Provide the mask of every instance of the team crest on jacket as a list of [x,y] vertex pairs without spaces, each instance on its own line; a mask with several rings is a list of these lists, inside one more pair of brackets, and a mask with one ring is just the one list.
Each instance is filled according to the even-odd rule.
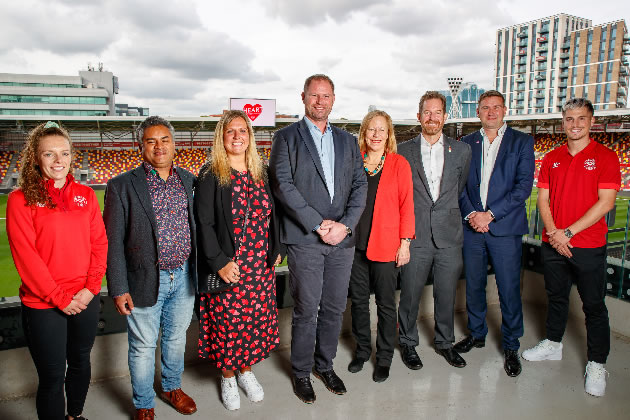
[[87,199],[84,197],[79,195],[74,197],[74,201],[79,207],[83,207],[87,205]]
[[584,168],[589,171],[597,169],[596,168],[596,164],[595,159],[588,159],[584,161]]

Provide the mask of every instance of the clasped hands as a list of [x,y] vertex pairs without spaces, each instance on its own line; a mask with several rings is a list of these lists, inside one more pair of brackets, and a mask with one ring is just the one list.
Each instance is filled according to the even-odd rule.
[[[227,283],[235,283],[239,282],[240,278],[240,270],[238,265],[233,261],[229,261],[222,269],[218,270],[218,274],[223,281]],[[273,265],[276,266],[281,263],[282,259],[281,255],[278,255]]]
[[566,236],[563,229],[557,229],[558,228],[545,232],[549,239],[549,244],[560,254],[568,258],[572,258],[572,253],[569,249],[574,247],[570,242],[570,238]]
[[94,296],[87,288],[83,288],[73,296],[73,299],[69,305],[61,310],[67,315],[75,315],[86,309],[89,303],[90,303]]
[[329,220],[323,220],[316,232],[325,243],[333,246],[338,244],[345,239],[347,235],[346,226],[341,223],[335,221]]
[[490,222],[494,219],[490,212],[474,212],[468,217],[468,221],[471,227],[477,232],[481,233],[485,233],[489,231],[489,226]]

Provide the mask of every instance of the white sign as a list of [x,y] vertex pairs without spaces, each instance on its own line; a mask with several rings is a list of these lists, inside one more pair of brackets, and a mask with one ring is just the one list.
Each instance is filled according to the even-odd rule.
[[252,126],[267,127],[275,127],[276,99],[232,98],[231,97],[229,106],[230,110],[243,110],[248,116],[252,125]]

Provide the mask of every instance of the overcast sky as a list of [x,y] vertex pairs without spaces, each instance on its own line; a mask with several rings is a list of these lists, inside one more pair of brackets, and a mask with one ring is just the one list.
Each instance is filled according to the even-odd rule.
[[119,77],[120,89],[115,101],[150,108],[151,114],[179,116],[195,116],[219,113],[227,107],[229,97],[276,98],[278,112],[303,115],[300,93],[305,77],[315,73],[327,73],[335,83],[336,100],[331,117],[361,119],[371,104],[389,112],[396,119],[415,118],[417,100],[423,91],[447,89],[446,77],[463,77],[465,82],[475,82],[482,88],[492,88],[494,41],[496,29],[563,12],[592,20],[594,25],[620,19],[630,23],[630,1],[563,1],[533,0],[507,1],[336,0],[24,0],[1,0],[0,5],[0,72],[19,73],[73,75],[99,62]]

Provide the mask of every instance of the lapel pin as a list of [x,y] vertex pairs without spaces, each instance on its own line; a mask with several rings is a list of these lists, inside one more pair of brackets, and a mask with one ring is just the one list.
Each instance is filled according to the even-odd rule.
[[450,154],[452,150],[450,145],[448,150]]

